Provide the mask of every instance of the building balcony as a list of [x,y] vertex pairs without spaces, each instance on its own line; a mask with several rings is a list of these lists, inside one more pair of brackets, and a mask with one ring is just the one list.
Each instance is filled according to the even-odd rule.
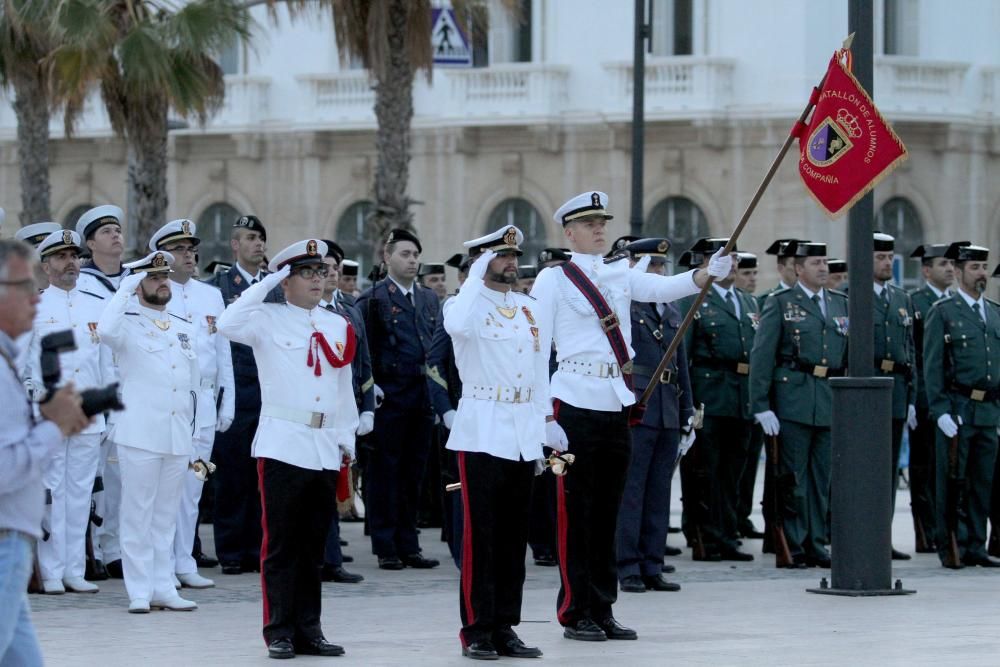
[[236,75],[225,75],[226,92],[223,106],[207,123],[208,129],[248,128],[256,126],[269,117],[271,78],[266,76]]
[[303,101],[301,113],[295,121],[310,124],[336,123],[339,125],[375,127],[374,104],[375,96],[372,83],[366,70],[348,70],[344,72],[308,74],[296,77],[300,87]]
[[980,73],[981,79],[981,86],[980,109],[982,113],[995,119],[1000,119],[1000,67],[984,67]]
[[914,57],[892,56],[877,56],[874,65],[874,88],[875,100],[881,112],[893,119],[925,120],[934,116],[952,117],[975,112],[970,106],[971,98],[964,94],[964,81],[966,73],[970,67],[969,63],[934,61]]
[[[654,119],[707,114],[715,114],[725,112],[732,102],[735,60],[716,57],[684,56],[649,58],[645,64],[645,76],[644,103],[646,116]],[[631,114],[633,91],[633,64],[629,62],[615,62],[604,65],[611,78],[611,94],[607,98],[609,105],[606,113],[617,115]]]
[[545,120],[561,114],[568,101],[569,67],[529,63],[511,63],[491,66],[487,68],[458,69],[435,72],[447,83],[438,90],[430,90],[431,97],[426,100],[430,108],[417,109],[418,115],[427,116],[434,114],[454,123],[499,124]]

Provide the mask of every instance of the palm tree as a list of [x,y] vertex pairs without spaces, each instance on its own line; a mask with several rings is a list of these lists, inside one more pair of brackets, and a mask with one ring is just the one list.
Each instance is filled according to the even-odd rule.
[[50,220],[49,137],[50,103],[48,92],[49,85],[48,72],[41,62],[51,49],[48,34],[48,3],[28,0],[4,0],[0,5],[0,85],[14,91],[13,107],[17,118],[17,150],[20,174],[21,208],[19,217],[21,225]]
[[167,203],[167,117],[171,110],[182,118],[192,118],[202,124],[221,106],[225,92],[224,74],[212,56],[237,40],[249,38],[251,22],[246,8],[241,0],[196,0],[186,3],[157,2],[152,0],[53,0],[52,36],[56,46],[47,59],[56,100],[66,104],[65,124],[68,136],[93,86],[98,85],[113,131],[127,141],[129,152],[128,174],[130,213],[137,221],[138,239],[145,239],[165,222]]

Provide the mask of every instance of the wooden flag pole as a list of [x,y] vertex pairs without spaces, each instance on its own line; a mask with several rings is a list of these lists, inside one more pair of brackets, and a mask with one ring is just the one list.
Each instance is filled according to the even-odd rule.
[[[786,138],[783,144],[745,210],[739,222],[723,250],[723,254],[730,254],[760,200],[794,141],[798,136],[798,131],[804,124],[815,104],[818,96],[814,93]],[[649,384],[634,407],[632,420],[633,424],[641,421],[641,416],[657,384],[655,379],[660,377],[675,354],[684,336],[714,281],[714,277],[710,275],[686,315],[652,376],[653,380]],[[849,49],[854,36],[852,32],[843,43],[843,49]],[[815,91],[821,90],[826,78],[825,74]]]

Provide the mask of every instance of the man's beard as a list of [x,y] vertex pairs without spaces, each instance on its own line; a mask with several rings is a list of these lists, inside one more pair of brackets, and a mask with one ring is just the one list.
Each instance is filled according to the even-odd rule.
[[165,296],[160,296],[155,289],[153,293],[146,292],[145,288],[142,288],[142,297],[145,302],[151,305],[160,306],[166,305],[171,299],[172,293],[168,292]]
[[487,279],[493,282],[512,285],[516,283],[518,278],[516,272],[501,272],[499,273],[491,272],[487,274]]

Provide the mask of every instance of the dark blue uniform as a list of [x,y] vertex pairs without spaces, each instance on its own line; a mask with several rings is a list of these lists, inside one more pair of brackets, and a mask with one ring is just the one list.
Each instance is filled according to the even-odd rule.
[[650,382],[656,383],[641,424],[632,427],[632,452],[618,518],[617,535],[617,566],[619,580],[629,576],[656,577],[660,575],[669,523],[669,504],[672,477],[677,458],[680,429],[693,414],[692,396],[685,348],[681,346],[661,377],[651,377],[683,319],[675,306],[667,304],[661,317],[655,304],[634,302],[631,306],[633,361],[633,390],[640,397]]
[[416,523],[419,493],[429,451],[433,421],[426,379],[427,356],[440,315],[440,303],[435,293],[414,283],[412,304],[392,279],[386,278],[362,294],[356,302],[366,324],[375,382],[384,392],[384,402],[375,415],[375,428],[371,439],[372,449],[365,474],[365,501],[373,551],[380,558],[400,558],[420,553]]
[[[246,570],[259,570],[261,539],[261,512],[256,461],[251,454],[252,443],[258,426],[261,397],[256,365],[252,350],[249,346],[233,342],[231,348],[236,393],[234,419],[228,431],[216,433],[212,458],[218,467],[213,479],[215,492],[213,525],[217,558],[224,567],[243,565]],[[214,275],[207,283],[219,288],[228,307],[250,284],[235,265],[229,271]],[[266,302],[279,303],[284,301],[283,292],[277,287],[266,297]]]

